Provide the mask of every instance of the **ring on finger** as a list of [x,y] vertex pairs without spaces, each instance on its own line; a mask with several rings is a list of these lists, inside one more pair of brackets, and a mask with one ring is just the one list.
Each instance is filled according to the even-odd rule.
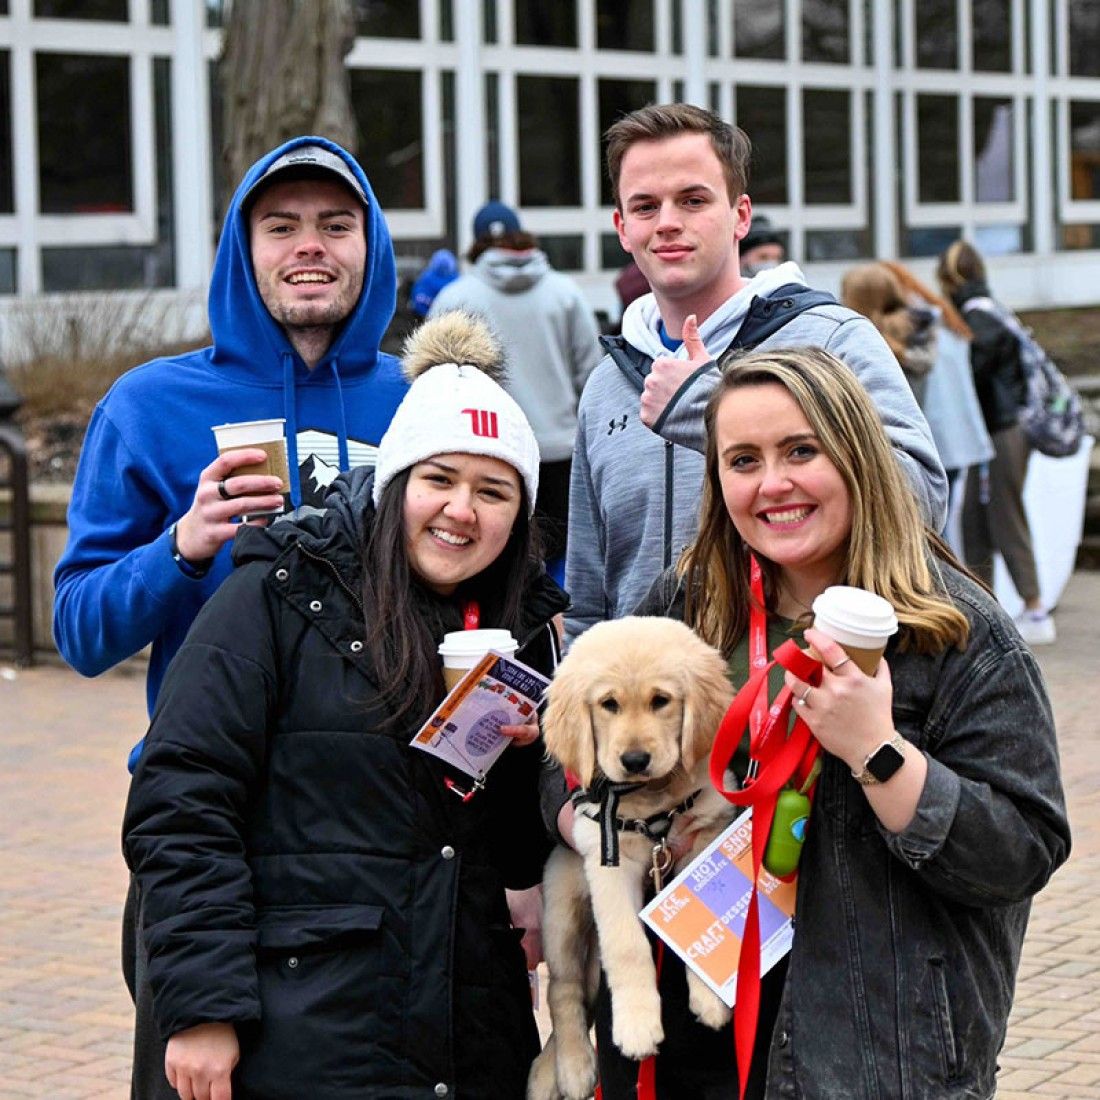
[[830,667],[828,671],[835,673],[843,666],[851,661],[851,656],[845,656],[842,660],[835,665]]
[[797,700],[798,706],[805,706],[812,691],[812,686],[807,686],[805,691]]
[[225,479],[219,480],[217,485],[218,493],[221,499],[227,501],[233,499],[232,495],[228,493]]

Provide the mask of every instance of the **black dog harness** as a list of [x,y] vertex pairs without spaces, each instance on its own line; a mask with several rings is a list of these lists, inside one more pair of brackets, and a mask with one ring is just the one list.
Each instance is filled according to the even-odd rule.
[[613,782],[600,775],[590,788],[579,788],[572,792],[571,798],[578,812],[591,819],[599,822],[601,839],[601,866],[619,866],[619,832],[636,832],[654,842],[652,875],[658,890],[661,886],[661,876],[671,867],[672,859],[667,847],[667,838],[676,816],[688,812],[702,792],[699,788],[673,808],[644,818],[623,819],[617,815],[619,798],[647,786],[644,782]]

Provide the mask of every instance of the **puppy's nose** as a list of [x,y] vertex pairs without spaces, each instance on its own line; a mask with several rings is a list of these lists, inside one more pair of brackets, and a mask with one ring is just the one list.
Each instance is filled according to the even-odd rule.
[[620,760],[626,771],[631,774],[637,774],[645,771],[649,764],[651,759],[651,755],[645,751],[639,750],[632,750],[622,754]]

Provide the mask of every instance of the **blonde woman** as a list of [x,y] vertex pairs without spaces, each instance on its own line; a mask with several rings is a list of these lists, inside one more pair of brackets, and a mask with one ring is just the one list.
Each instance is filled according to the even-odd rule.
[[[785,673],[803,718],[825,750],[800,865],[793,951],[762,980],[760,1022],[747,1096],[797,1095],[806,1098],[932,1096],[945,1100],[992,1096],[1031,899],[1067,856],[1070,842],[1051,710],[1033,656],[991,595],[958,566],[941,540],[924,526],[873,407],[851,370],[824,351],[805,349],[751,354],[727,362],[705,415],[707,446],[699,535],[678,564],[655,585],[641,611],[680,617],[728,656],[734,682],[748,679],[750,634],[763,628],[769,652],[790,634],[802,634],[824,659],[823,682],[814,688]],[[682,968],[665,956],[665,1039],[658,1060],[658,1096],[735,1095],[737,1078],[730,1036],[706,1031],[682,1010]],[[865,675],[830,638],[805,626],[814,597],[834,583],[864,587],[890,600],[901,624],[875,676]],[[749,574],[753,557],[763,573],[763,604],[754,617]]]

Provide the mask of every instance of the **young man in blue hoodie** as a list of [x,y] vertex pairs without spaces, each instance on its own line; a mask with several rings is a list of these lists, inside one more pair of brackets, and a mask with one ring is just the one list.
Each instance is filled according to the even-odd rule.
[[[211,427],[221,423],[276,418],[285,419],[292,505],[321,505],[326,488],[341,470],[373,464],[376,448],[407,388],[397,360],[378,351],[396,300],[396,269],[389,230],[362,168],[346,150],[322,137],[299,137],[268,153],[249,169],[231,201],[218,247],[207,303],[212,344],[195,352],[150,361],[121,377],[95,408],[86,436],[69,509],[69,542],[55,572],[54,636],[64,658],[79,672],[93,677],[151,644],[146,697],[151,713],[167,666],[205,602],[231,571],[230,545],[241,517],[284,506],[278,478],[234,474],[237,467],[263,459],[261,453],[245,451],[218,456]],[[130,897],[124,922],[124,970],[138,1006],[133,1091],[142,1100],[175,1096],[164,1075],[163,1046],[152,1027],[151,1000],[139,945],[132,943],[136,900]]]
[[926,422],[891,351],[871,323],[825,294],[809,289],[796,264],[786,262],[746,280],[740,269],[739,243],[750,230],[752,210],[747,190],[751,146],[746,136],[711,112],[684,103],[642,108],[617,121],[608,132],[608,168],[615,200],[614,222],[623,249],[632,255],[652,289],[625,309],[620,336],[601,339],[606,355],[589,379],[580,402],[571,476],[565,586],[573,601],[565,621],[570,642],[596,622],[628,614],[693,536],[703,472],[703,409],[717,379],[716,362],[729,347],[813,346],[827,349],[850,365],[876,404],[896,456],[933,527],[943,521],[947,482]]

